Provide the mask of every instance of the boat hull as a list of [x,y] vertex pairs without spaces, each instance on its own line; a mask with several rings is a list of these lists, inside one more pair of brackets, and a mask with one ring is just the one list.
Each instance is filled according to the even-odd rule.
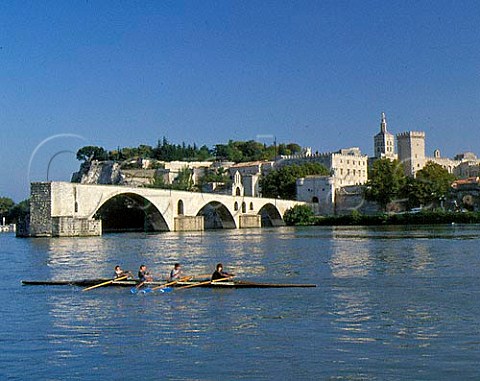
[[[270,283],[251,282],[243,281],[230,281],[220,282],[198,285],[199,281],[191,281],[187,282],[179,282],[168,287],[175,287],[192,286],[204,288],[291,288],[295,287],[299,288],[312,287],[316,287],[316,284],[292,284]],[[37,281],[23,280],[21,284],[25,285],[59,286],[71,286],[88,287],[102,283],[111,280],[109,279],[86,279],[82,280],[57,280]],[[138,280],[124,280],[110,283],[102,287],[133,287],[140,283]],[[147,282],[143,285],[153,288],[165,284],[165,280],[160,282]]]

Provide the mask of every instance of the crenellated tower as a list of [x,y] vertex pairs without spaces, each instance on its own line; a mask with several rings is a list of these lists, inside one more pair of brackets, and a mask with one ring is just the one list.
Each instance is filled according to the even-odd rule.
[[405,175],[411,177],[415,177],[417,172],[423,168],[425,164],[425,132],[415,131],[402,132],[404,133],[397,134],[398,158],[404,167]]

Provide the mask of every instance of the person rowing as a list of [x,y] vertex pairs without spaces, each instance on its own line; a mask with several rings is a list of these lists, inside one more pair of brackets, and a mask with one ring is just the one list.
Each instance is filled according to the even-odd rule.
[[140,281],[142,285],[145,282],[149,282],[153,281],[153,278],[148,271],[147,266],[142,264],[139,269],[138,274],[139,281]]
[[182,271],[180,263],[175,263],[173,268],[170,273],[168,280],[170,282],[174,281],[178,281],[181,277],[182,273]]
[[122,277],[133,278],[133,276],[131,272],[126,270],[123,270],[118,264],[114,269],[114,277],[112,278],[116,279]]
[[224,272],[223,269],[223,265],[220,263],[219,262],[216,266],[216,270],[215,271],[212,275],[211,277],[211,281],[213,281],[219,279],[234,277],[235,275],[230,273]]

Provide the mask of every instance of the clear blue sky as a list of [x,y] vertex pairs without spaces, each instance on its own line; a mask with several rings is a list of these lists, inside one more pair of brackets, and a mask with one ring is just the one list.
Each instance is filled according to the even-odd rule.
[[[280,142],[294,141],[320,152],[358,145],[365,153],[372,154],[372,136],[378,131],[381,111],[386,111],[391,132],[422,130],[427,132],[427,152],[439,147],[445,157],[468,150],[480,153],[480,1],[252,1],[246,2],[208,1],[5,1],[0,3],[0,195],[12,197],[17,201],[27,197],[29,180],[45,180],[49,161],[56,154],[50,166],[50,179],[67,180],[78,165],[73,153],[81,146],[89,144],[113,148],[144,143],[153,145],[164,135],[172,142],[184,141],[210,145],[230,139],[248,140],[262,134],[275,134]],[[32,166],[28,172],[30,156],[42,141],[57,134],[76,134],[84,139],[68,135],[51,139],[37,149]]]

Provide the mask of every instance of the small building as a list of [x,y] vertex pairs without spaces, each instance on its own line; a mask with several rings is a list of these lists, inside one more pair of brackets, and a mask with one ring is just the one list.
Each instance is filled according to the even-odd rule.
[[314,175],[297,179],[296,185],[297,199],[298,201],[302,201],[310,203],[316,215],[333,215],[335,212],[335,204],[336,182],[334,177],[330,176],[322,176]]

